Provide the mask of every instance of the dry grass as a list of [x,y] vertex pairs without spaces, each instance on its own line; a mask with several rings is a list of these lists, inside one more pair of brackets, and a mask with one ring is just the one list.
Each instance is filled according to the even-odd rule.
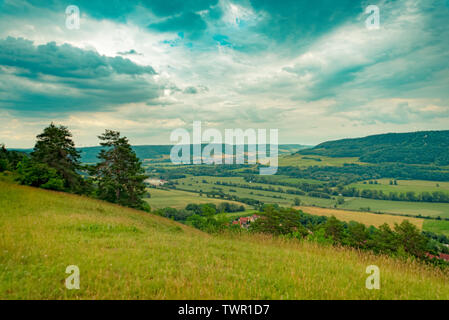
[[303,206],[299,206],[294,209],[299,209],[306,213],[314,215],[323,216],[328,216],[326,217],[334,216],[339,220],[348,222],[351,221],[355,221],[369,226],[374,225],[372,226],[378,227],[383,224],[386,223],[392,227],[393,227],[395,223],[400,224],[403,220],[407,220],[418,227],[421,231],[423,224],[423,219],[407,217],[398,216],[385,214],[377,214],[365,212],[336,209],[313,207]]

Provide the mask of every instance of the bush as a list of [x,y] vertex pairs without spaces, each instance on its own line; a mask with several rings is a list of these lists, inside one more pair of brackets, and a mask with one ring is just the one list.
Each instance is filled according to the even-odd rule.
[[0,159],[0,172],[5,172],[3,171],[9,170],[9,164],[7,160],[5,159]]
[[19,175],[18,180],[21,184],[53,190],[62,191],[64,190],[64,179],[58,175],[57,171],[45,164],[35,162],[25,157],[18,165],[18,171]]

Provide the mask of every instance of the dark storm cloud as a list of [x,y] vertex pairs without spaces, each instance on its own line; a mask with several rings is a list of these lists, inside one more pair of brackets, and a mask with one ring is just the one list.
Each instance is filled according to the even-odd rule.
[[151,66],[140,66],[127,59],[120,57],[113,58],[100,55],[94,51],[84,50],[65,44],[59,46],[54,43],[36,46],[32,41],[9,37],[0,41],[0,65],[2,69],[0,80],[4,88],[8,88],[7,92],[0,93],[0,100],[2,107],[18,111],[31,111],[70,112],[84,110],[103,110],[120,104],[136,102],[147,102],[158,97],[160,89],[150,78],[156,73]]

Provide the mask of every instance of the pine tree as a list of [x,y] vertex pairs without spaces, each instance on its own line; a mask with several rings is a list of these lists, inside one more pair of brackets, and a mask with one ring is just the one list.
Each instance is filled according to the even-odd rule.
[[64,188],[68,191],[81,193],[85,183],[78,172],[81,168],[80,159],[80,153],[76,150],[75,145],[72,139],[72,135],[66,126],[55,126],[52,122],[42,133],[37,136],[37,141],[35,145],[34,150],[31,154],[32,159],[34,163],[44,164],[55,170],[58,175],[64,180]]
[[101,161],[95,167],[93,171],[98,188],[98,197],[104,200],[133,208],[144,209],[148,210],[149,206],[143,199],[146,193],[146,186],[144,181],[147,177],[140,161],[131,147],[126,137],[121,137],[119,132],[106,129],[105,133],[98,137],[103,142],[99,143],[104,147],[101,151],[98,157]]

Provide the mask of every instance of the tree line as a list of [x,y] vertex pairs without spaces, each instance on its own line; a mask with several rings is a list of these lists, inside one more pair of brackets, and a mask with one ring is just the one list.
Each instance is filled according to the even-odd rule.
[[200,204],[189,204],[183,209],[177,209],[169,207],[155,210],[152,213],[171,219],[210,233],[222,231],[226,228],[229,221],[229,217],[221,216],[217,217],[216,214],[223,213],[243,212],[245,210],[244,206],[222,201],[218,206],[212,203]]
[[406,257],[411,256],[423,260],[428,260],[428,254],[449,253],[449,249],[445,245],[448,241],[447,237],[440,237],[432,233],[421,233],[416,226],[405,220],[400,224],[396,224],[392,229],[387,223],[377,228],[373,226],[367,227],[363,224],[353,221],[348,223],[340,221],[333,216],[329,218],[312,216],[292,208],[282,208],[275,205],[266,205],[259,214],[261,218],[250,225],[249,232],[266,233],[291,238],[303,239],[331,245],[347,246],[362,250],[368,250],[378,254]]
[[107,130],[98,137],[102,148],[98,155],[99,162],[94,165],[83,165],[80,160],[80,153],[75,147],[71,132],[64,126],[51,123],[41,134],[37,135],[34,148],[30,155],[13,151],[8,151],[3,145],[0,151],[0,171],[10,170],[15,172],[17,181],[22,184],[52,190],[61,191],[90,196],[125,206],[150,211],[149,205],[143,199],[146,193],[146,187],[144,181],[147,177],[141,162],[137,157],[126,137],[122,137],[118,131]]
[[402,201],[425,202],[434,202],[449,203],[449,194],[445,192],[439,191],[429,192],[425,191],[418,193],[411,191],[401,193],[397,192],[391,192],[385,193],[381,190],[371,189],[366,189],[360,190],[352,187],[350,188],[344,188],[341,192],[342,196],[355,197],[359,197],[373,199],[383,200]]

